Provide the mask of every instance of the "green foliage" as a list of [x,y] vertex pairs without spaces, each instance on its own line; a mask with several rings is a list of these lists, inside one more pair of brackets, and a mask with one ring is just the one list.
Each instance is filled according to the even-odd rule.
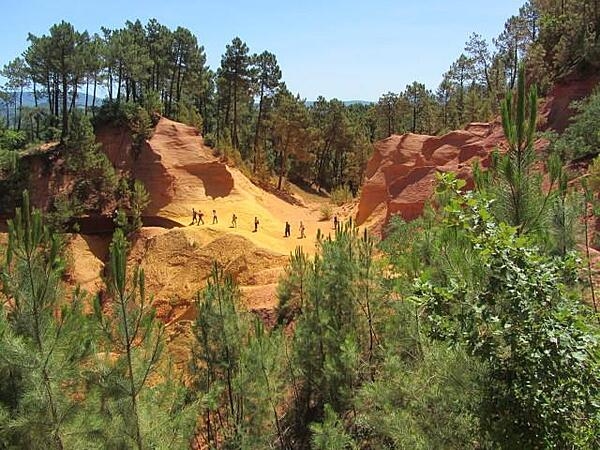
[[278,189],[282,189],[284,177],[287,177],[290,164],[290,161],[297,166],[310,161],[310,155],[308,149],[311,136],[311,131],[309,128],[309,117],[308,112],[299,97],[295,97],[286,89],[281,89],[274,99],[275,103],[274,110],[271,118],[273,130],[273,140],[274,146],[277,152],[278,168]]
[[109,123],[128,127],[131,135],[135,157],[138,155],[144,142],[151,137],[153,130],[153,124],[148,109],[155,107],[153,98],[151,95],[145,108],[134,102],[116,102],[108,100],[103,102],[94,120],[95,124]]
[[536,38],[528,52],[532,67],[536,77],[547,77],[551,81],[562,78],[575,71],[585,72],[596,69],[600,61],[600,48],[597,38],[600,21],[600,13],[597,3],[592,0],[578,0],[570,2],[550,2],[538,0],[534,0],[530,2],[529,19],[533,21],[537,30]]
[[27,142],[27,138],[25,132],[8,129],[0,129],[0,149],[9,150],[16,150],[23,149]]
[[150,197],[143,183],[139,180],[122,177],[119,180],[119,184],[116,196],[119,200],[116,215],[113,220],[117,227],[120,227],[126,235],[139,231],[143,225],[143,213],[150,202]]
[[550,186],[545,194],[542,189],[542,177],[534,168],[536,157],[534,146],[537,115],[537,96],[535,87],[531,87],[527,96],[525,90],[524,65],[519,68],[516,97],[513,104],[513,94],[509,91],[502,105],[502,121],[509,148],[506,155],[493,154],[492,166],[486,176],[476,177],[479,188],[495,199],[492,209],[496,218],[516,227],[521,235],[530,232],[543,232],[548,220],[549,210],[554,201],[554,185],[562,176],[562,164],[556,155],[551,155],[548,161],[548,169],[550,177]]
[[553,252],[565,257],[569,251],[574,250],[577,244],[576,237],[581,235],[581,218],[585,212],[582,193],[578,191],[569,190],[567,176],[562,175],[556,197],[550,207],[549,233],[551,240],[549,247]]
[[150,202],[150,197],[143,183],[135,179],[130,201],[131,207],[131,231],[136,231],[142,227],[142,214],[143,212]]
[[155,312],[145,291],[145,276],[143,270],[137,268],[131,278],[127,273],[127,243],[121,230],[117,228],[110,247],[110,273],[107,282],[111,303],[110,309],[103,309],[99,299],[95,302],[94,312],[103,337],[102,346],[110,352],[97,359],[98,367],[94,370],[93,378],[101,404],[99,423],[103,425],[96,431],[104,445],[113,448],[146,448],[163,447],[167,441],[170,448],[185,448],[190,441],[195,421],[193,404],[186,404],[185,399],[187,394],[181,386],[171,380],[161,358],[165,343],[164,327],[155,317]]
[[595,157],[592,161],[588,168],[588,172],[589,186],[592,189],[596,192],[600,191],[600,157]]
[[178,105],[178,114],[177,119],[178,121],[192,126],[199,130],[203,130],[203,121],[202,117],[196,107],[186,102],[183,102]]
[[39,210],[30,210],[28,197],[26,192],[23,197],[23,208],[16,211],[14,219],[9,221],[9,243],[1,273],[2,291],[6,302],[0,310],[0,412],[0,444],[7,448],[56,449],[80,447],[85,444],[82,435],[87,430],[79,428],[84,412],[79,394],[83,388],[80,372],[81,364],[91,354],[93,333],[89,321],[82,313],[83,295],[77,290],[68,301],[63,301],[61,279],[64,267],[58,240],[44,225]]
[[344,186],[339,186],[333,189],[331,193],[331,202],[338,206],[341,206],[352,201],[353,199],[353,195],[347,185],[342,185]]
[[324,418],[322,423],[315,423],[311,425],[312,436],[311,441],[312,448],[321,450],[334,449],[353,449],[357,448],[352,439],[345,429],[334,409],[330,405],[326,404],[324,410]]
[[65,169],[73,178],[71,190],[57,195],[53,198],[49,219],[54,229],[63,230],[65,226],[70,220],[86,211],[92,211],[101,212],[114,202],[118,179],[117,175],[106,155],[99,150],[99,146],[95,141],[95,137],[89,119],[81,114],[74,114],[70,130],[65,139]]
[[482,428],[503,448],[565,447],[574,443],[583,448],[591,448],[598,444],[590,431],[598,427],[599,372],[598,367],[598,333],[585,318],[576,298],[565,285],[576,280],[575,261],[571,256],[561,260],[544,257],[534,248],[529,237],[517,234],[516,228],[494,222],[487,210],[488,205],[469,195],[460,196],[449,204],[446,225],[462,230],[471,241],[485,274],[474,288],[455,277],[445,287],[426,283],[421,285],[417,296],[427,309],[431,332],[434,337],[465,345],[469,352],[486,364],[489,379],[482,404]]
[[0,180],[3,180],[9,177],[16,172],[18,165],[18,157],[16,151],[0,149]]
[[277,288],[279,302],[277,307],[278,323],[280,324],[289,323],[297,317],[302,311],[307,293],[308,283],[308,279],[312,264],[307,256],[299,246],[290,256],[289,264],[286,267],[283,275],[280,279]]
[[385,354],[376,378],[364,384],[357,393],[354,406],[357,413],[354,425],[363,448],[401,448],[422,449],[441,448],[448,449],[483,448],[483,440],[479,432],[477,412],[481,396],[480,384],[485,372],[482,365],[459,348],[450,348],[442,343],[431,342],[419,334],[419,314],[411,302],[402,302],[392,307],[386,329],[385,342]]
[[333,213],[332,207],[326,204],[321,206],[320,211],[320,216],[319,220],[322,221],[328,221],[332,219]]
[[222,448],[266,448],[277,439],[282,442],[282,430],[280,425],[278,407],[283,395],[281,351],[282,335],[276,332],[268,333],[260,321],[255,319],[252,326],[246,315],[235,310],[240,300],[240,293],[230,276],[225,276],[215,263],[206,288],[197,298],[198,313],[194,329],[195,342],[192,348],[193,356],[191,367],[194,383],[200,399],[202,424],[198,431],[205,445],[217,445]]
[[310,437],[307,426],[311,422],[321,422],[324,416],[326,403],[338,414],[342,414],[351,404],[354,390],[362,380],[371,375],[375,362],[376,347],[379,322],[377,300],[379,296],[378,272],[373,263],[373,242],[365,235],[362,239],[349,224],[336,229],[335,236],[319,240],[319,255],[311,262],[299,249],[294,255],[279,290],[280,299],[279,318],[284,322],[298,314],[292,346],[293,352],[288,364],[294,393],[293,413],[287,420],[292,426],[291,441],[300,446],[306,445]]
[[156,125],[154,122],[154,117],[160,113],[162,108],[162,104],[161,102],[160,95],[157,91],[151,90],[145,94],[142,104],[142,106],[148,114],[149,117],[153,119],[153,124]]
[[575,103],[574,107],[576,114],[570,119],[570,124],[563,133],[551,144],[551,148],[558,152],[562,155],[564,159],[570,159],[597,155],[600,147],[600,132],[598,126],[600,119],[600,92],[595,92],[586,99],[580,102]]

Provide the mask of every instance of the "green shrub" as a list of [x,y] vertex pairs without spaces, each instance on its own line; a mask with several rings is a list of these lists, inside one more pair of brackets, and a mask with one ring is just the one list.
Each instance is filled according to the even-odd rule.
[[598,125],[600,118],[600,92],[596,92],[584,100],[579,102],[575,102],[571,105],[578,113],[571,118],[571,122],[564,132],[556,141],[551,144],[551,148],[557,151],[564,159],[581,157],[597,154],[600,147],[600,131]]
[[203,118],[197,109],[194,105],[187,102],[183,101],[179,103],[178,108],[177,120],[180,122],[194,127],[198,130],[202,130],[203,126]]
[[[151,114],[144,108],[136,103],[130,102],[115,102],[105,101],[100,108],[94,122],[95,125],[110,123],[111,124],[127,126],[130,130],[133,143],[134,156],[137,157],[145,140],[149,139],[152,135],[153,127],[153,123],[151,119]],[[149,104],[149,107],[153,108],[155,107]]]
[[162,103],[160,99],[160,95],[157,91],[151,90],[153,91],[146,92],[144,96],[143,103],[143,107],[146,111],[150,117],[161,114],[162,108]]
[[12,150],[16,150],[21,149],[25,146],[27,142],[27,138],[25,132],[8,129],[3,129],[5,130],[0,130],[0,149]]
[[331,193],[331,200],[335,205],[340,206],[353,200],[353,196],[351,191],[347,185],[342,185],[344,186],[339,186],[333,189]]
[[320,221],[327,221],[331,219],[333,215],[333,211],[331,206],[327,204],[320,207]]

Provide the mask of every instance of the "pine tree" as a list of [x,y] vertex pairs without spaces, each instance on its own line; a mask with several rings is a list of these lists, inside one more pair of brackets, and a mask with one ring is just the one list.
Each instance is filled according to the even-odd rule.
[[423,280],[417,284],[418,300],[424,306],[431,336],[455,344],[459,344],[484,364],[487,374],[482,385],[483,395],[480,411],[481,432],[487,434],[499,448],[594,448],[598,446],[599,390],[600,371],[597,364],[598,330],[585,313],[586,308],[573,290],[568,287],[578,278],[574,256],[560,259],[542,255],[530,235],[518,235],[518,229],[503,222],[497,223],[488,210],[490,203],[472,193],[458,194],[446,207],[447,216],[443,224],[464,234],[469,240],[483,271],[478,284],[469,287],[462,279],[453,277],[446,285],[434,286],[431,282]]
[[279,406],[283,395],[281,351],[282,337],[279,332],[268,333],[260,321],[255,318],[253,328],[245,314],[237,311],[240,295],[239,289],[230,276],[224,274],[215,264],[206,288],[197,298],[198,313],[194,329],[195,342],[192,348],[193,357],[191,367],[195,386],[200,398],[202,423],[198,431],[202,439],[198,444],[224,448],[267,448],[277,441],[281,447],[284,440],[279,415]]
[[232,147],[236,150],[240,150],[240,121],[242,114],[241,107],[249,101],[251,75],[250,70],[250,58],[248,46],[238,37],[235,37],[230,44],[226,46],[226,51],[221,60],[221,66],[218,72],[218,77],[222,79],[221,85],[224,88],[220,94],[224,102],[225,110],[224,123],[230,127],[231,143]]
[[526,95],[524,65],[519,68],[516,97],[513,103],[513,95],[510,90],[502,104],[502,120],[504,133],[508,143],[508,152],[502,156],[495,154],[490,172],[487,176],[476,176],[478,187],[488,191],[495,200],[493,210],[496,218],[518,228],[520,235],[533,231],[542,232],[545,228],[550,207],[554,199],[554,186],[561,176],[562,164],[557,155],[551,154],[547,166],[549,174],[550,186],[544,194],[541,176],[535,169],[536,155],[534,147],[537,118],[537,90],[532,86]]
[[110,249],[110,273],[107,281],[109,292],[108,304],[103,307],[98,298],[95,304],[95,315],[104,338],[102,343],[105,353],[97,358],[98,364],[91,383],[99,400],[103,426],[98,432],[100,441],[106,448],[134,448],[141,449],[163,447],[167,442],[169,448],[187,448],[191,439],[195,420],[193,404],[185,401],[187,392],[181,384],[172,382],[172,378],[166,371],[167,364],[163,355],[165,340],[164,326],[155,318],[155,314],[145,290],[145,276],[143,270],[137,268],[131,278],[127,273],[127,243],[121,230],[117,228]]
[[294,365],[288,369],[294,388],[294,402],[289,420],[292,427],[292,445],[304,448],[310,440],[308,426],[311,422],[321,422],[325,416],[326,405],[336,413],[341,414],[351,407],[353,395],[363,381],[373,376],[371,364],[374,360],[379,321],[374,305],[379,299],[375,286],[377,282],[372,260],[372,243],[367,239],[361,240],[350,223],[338,228],[334,236],[319,241],[319,252],[310,265],[302,313],[297,320],[293,343]]
[[288,172],[288,165],[291,158],[297,161],[303,161],[309,158],[308,150],[311,137],[311,131],[309,127],[309,119],[308,112],[299,97],[294,97],[287,89],[283,88],[277,94],[275,98],[275,106],[272,117],[273,137],[274,144],[277,151],[278,166],[278,182],[277,189],[281,189],[283,185],[283,180],[286,176]]
[[260,137],[263,132],[264,124],[264,119],[269,110],[272,102],[272,98],[277,92],[280,86],[281,72],[275,55],[266,51],[258,55],[254,55],[252,59],[253,65],[256,70],[256,75],[255,88],[259,97],[259,103],[253,147],[253,170],[256,174],[258,166],[261,164],[260,145]]
[[4,304],[0,313],[0,420],[0,443],[9,448],[56,449],[83,447],[88,429],[82,419],[85,387],[81,374],[81,365],[91,354],[93,334],[91,324],[82,313],[83,294],[77,290],[69,300],[64,300],[61,279],[64,268],[59,239],[44,226],[40,211],[30,209],[27,192],[23,196],[23,207],[16,210],[15,218],[9,221],[9,243],[1,275]]

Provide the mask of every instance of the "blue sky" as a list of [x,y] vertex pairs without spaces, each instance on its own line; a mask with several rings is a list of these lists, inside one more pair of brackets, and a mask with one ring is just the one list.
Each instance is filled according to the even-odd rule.
[[217,68],[225,47],[236,35],[247,43],[252,52],[270,51],[277,56],[288,88],[311,101],[321,94],[327,98],[375,100],[386,91],[399,92],[414,80],[422,81],[431,89],[436,89],[442,75],[463,50],[465,41],[472,32],[477,32],[490,40],[501,32],[506,18],[517,13],[524,0],[505,0],[483,3],[473,0],[429,0],[411,1],[303,0],[290,2],[269,0],[239,1],[161,0],[105,0],[92,4],[81,1],[53,0],[12,0],[3,5],[3,19],[0,31],[0,66],[19,55],[27,46],[27,32],[38,35],[47,34],[51,24],[66,20],[82,31],[99,32],[101,26],[115,28],[123,26],[125,21],[139,19],[144,23],[152,17],[172,29],[181,26],[188,28],[205,48],[209,66]]

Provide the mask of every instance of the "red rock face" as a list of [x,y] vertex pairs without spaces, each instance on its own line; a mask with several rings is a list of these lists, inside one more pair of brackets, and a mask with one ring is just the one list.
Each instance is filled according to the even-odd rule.
[[421,214],[424,206],[434,191],[435,172],[454,172],[467,181],[467,187],[472,187],[472,167],[475,162],[486,168],[489,164],[489,155],[495,148],[504,149],[505,143],[500,123],[472,123],[463,130],[453,131],[443,136],[431,136],[410,134],[394,135],[375,144],[374,154],[368,165],[366,173],[367,178],[363,187],[356,218],[357,224],[361,225],[376,218],[371,217],[375,211],[385,210],[385,217],[380,218],[386,224],[392,215],[397,214],[406,220],[413,220]]
[[[425,203],[430,199],[433,192],[436,172],[454,172],[461,178],[467,181],[466,189],[473,189],[472,168],[476,161],[483,169],[489,166],[491,152],[497,147],[501,152],[507,148],[500,121],[490,123],[471,123],[464,130],[452,131],[443,136],[433,136],[406,134],[401,136],[395,135],[376,143],[374,154],[367,165],[365,182],[363,186],[356,216],[357,224],[375,228],[378,232],[388,223],[392,215],[399,215],[406,220],[412,220],[421,215]],[[583,78],[571,77],[555,85],[539,109],[538,129],[541,131],[550,129],[561,133],[568,125],[573,112],[570,106],[572,102],[589,96],[600,81],[600,74]],[[547,148],[548,141],[540,138],[535,144],[535,151],[540,152]]]
[[582,78],[573,76],[558,83],[553,87],[544,103],[539,110],[539,114],[542,120],[541,128],[546,129],[551,129],[559,133],[563,132],[569,124],[569,120],[573,113],[571,106],[573,101],[582,100],[591,94],[600,81],[600,75],[596,74]]
[[115,167],[121,170],[130,170],[135,178],[143,182],[150,196],[150,204],[144,213],[149,215],[170,216],[187,215],[194,201],[204,197],[211,198],[228,196],[234,187],[233,179],[225,164],[212,155],[212,151],[204,145],[202,138],[195,128],[161,117],[151,138],[142,145],[138,155],[134,156],[131,139],[127,131],[119,128],[108,127],[99,131],[97,139]]

